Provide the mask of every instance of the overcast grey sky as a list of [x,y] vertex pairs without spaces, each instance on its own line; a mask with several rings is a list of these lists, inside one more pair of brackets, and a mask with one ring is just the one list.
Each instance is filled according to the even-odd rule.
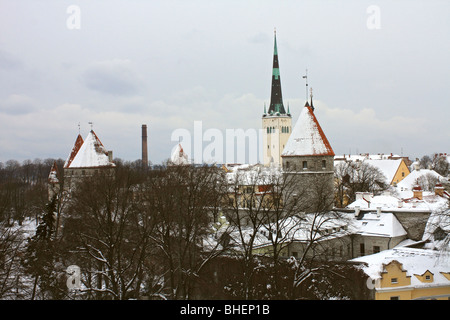
[[[128,161],[141,158],[141,124],[148,124],[149,158],[155,164],[169,157],[175,142],[171,141],[171,133],[178,128],[193,130],[194,121],[202,121],[203,129],[261,128],[261,117],[265,103],[269,104],[272,69],[273,31],[276,27],[283,99],[289,106],[295,122],[305,101],[305,82],[302,78],[307,68],[309,85],[313,88],[317,117],[336,154],[363,152],[403,154],[412,158],[436,152],[450,152],[450,34],[450,1],[360,1],[247,1],[168,0],[160,1],[129,0],[49,1],[0,0],[0,161],[68,157],[81,124],[81,136],[86,137],[92,121],[94,130],[107,148],[114,151],[114,156]],[[367,22],[373,22],[373,12],[367,12],[370,5],[379,8],[379,28],[369,28]],[[74,11],[67,11],[72,4],[79,8],[79,20],[73,20]]]

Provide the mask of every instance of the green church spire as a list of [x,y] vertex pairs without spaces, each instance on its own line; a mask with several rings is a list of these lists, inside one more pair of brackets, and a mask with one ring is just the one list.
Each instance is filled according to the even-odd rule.
[[276,114],[279,113],[282,115],[286,114],[283,103],[282,97],[281,84],[279,67],[278,56],[276,36],[276,31],[274,31],[274,48],[273,63],[272,80],[271,95],[271,99],[269,109],[269,114],[274,113]]

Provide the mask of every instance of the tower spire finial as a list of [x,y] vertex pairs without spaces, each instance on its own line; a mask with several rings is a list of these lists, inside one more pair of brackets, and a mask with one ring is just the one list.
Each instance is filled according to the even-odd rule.
[[313,92],[312,94],[313,90],[311,86],[310,91],[310,95],[311,105],[310,105],[313,112],[315,108],[314,109],[313,102]]
[[308,79],[307,79],[308,77],[307,72],[308,74],[308,69],[306,69],[305,74],[303,77],[305,79],[306,83],[306,100],[308,100]]

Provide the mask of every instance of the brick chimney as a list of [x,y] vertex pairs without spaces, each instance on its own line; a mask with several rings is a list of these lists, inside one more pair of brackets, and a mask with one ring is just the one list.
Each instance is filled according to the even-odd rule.
[[147,137],[147,125],[143,124],[142,127],[142,163],[144,168],[147,168],[148,164],[148,156]]
[[413,196],[414,198],[418,198],[419,200],[423,200],[423,192],[422,188],[418,185],[416,185],[415,187],[414,185],[413,192]]
[[444,194],[444,188],[440,182],[437,182],[435,186],[435,195],[441,196],[441,198]]

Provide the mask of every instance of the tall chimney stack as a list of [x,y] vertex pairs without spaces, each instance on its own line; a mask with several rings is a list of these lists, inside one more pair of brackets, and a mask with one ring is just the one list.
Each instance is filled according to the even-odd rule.
[[148,158],[147,139],[147,125],[143,124],[142,127],[142,163],[144,168],[147,168],[148,164]]

